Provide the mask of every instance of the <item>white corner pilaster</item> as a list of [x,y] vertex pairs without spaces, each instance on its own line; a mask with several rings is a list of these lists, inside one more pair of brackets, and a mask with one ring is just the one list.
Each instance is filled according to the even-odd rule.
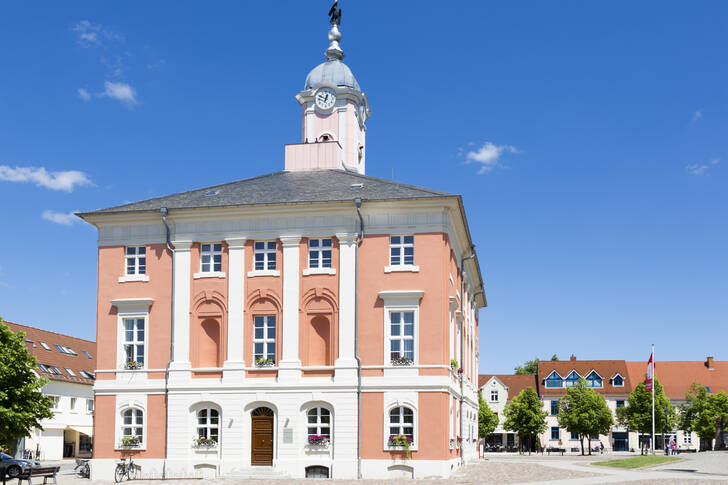
[[173,350],[172,361],[170,365],[170,381],[178,379],[188,380],[191,366],[189,357],[190,341],[190,293],[191,255],[190,250],[192,241],[173,241],[174,250],[173,259],[173,292],[172,296],[173,306],[173,316],[172,320],[173,330]]
[[278,363],[279,371],[279,381],[294,380],[300,378],[301,373],[300,369],[301,363],[298,355],[299,337],[299,291],[300,279],[299,246],[301,238],[297,236],[293,237],[280,237],[283,248],[282,274],[283,278],[282,315],[282,356]]
[[356,377],[356,361],[354,357],[355,325],[356,274],[356,234],[336,234],[339,244],[339,316],[338,320],[339,324],[338,332],[339,336],[339,355],[335,362],[335,379],[347,379]]
[[225,238],[228,248],[228,309],[227,358],[223,365],[223,381],[244,379],[244,369],[245,365],[243,353],[244,343],[244,278],[245,274],[244,267],[244,245],[247,238]]
[[341,147],[342,159],[342,163],[346,165],[348,161],[347,158],[348,154],[347,149],[347,116],[348,112],[347,107],[348,100],[343,100],[345,104],[337,109],[338,121],[338,140]]
[[314,130],[315,110],[312,102],[306,107],[304,123],[305,127],[305,143],[314,143]]

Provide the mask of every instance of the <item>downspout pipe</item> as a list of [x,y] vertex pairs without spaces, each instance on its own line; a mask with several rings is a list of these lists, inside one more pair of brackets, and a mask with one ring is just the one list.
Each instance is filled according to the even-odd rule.
[[462,258],[460,266],[461,272],[460,312],[461,317],[460,326],[460,355],[459,366],[463,371],[459,373],[460,385],[459,427],[459,435],[461,439],[460,450],[460,456],[461,464],[464,464],[464,451],[463,424],[464,381],[464,331],[465,314],[464,311],[465,265],[465,261],[475,258],[475,245],[471,246],[471,255]]
[[162,478],[166,478],[166,467],[168,456],[167,441],[168,443],[169,423],[168,394],[169,370],[174,354],[174,332],[175,328],[174,321],[174,256],[175,248],[171,245],[170,238],[170,228],[167,222],[168,209],[165,206],[160,209],[162,223],[164,224],[166,232],[165,242],[167,250],[171,253],[172,257],[171,295],[170,302],[171,311],[170,318],[171,326],[170,357],[165,367],[165,432],[167,435],[165,438],[165,448],[163,470]]
[[354,291],[355,295],[354,314],[354,357],[357,363],[357,480],[362,478],[361,468],[362,460],[361,452],[362,444],[362,426],[361,422],[362,416],[362,363],[358,353],[358,286],[359,282],[358,277],[358,250],[363,241],[364,227],[364,223],[361,211],[362,199],[357,197],[354,201],[359,219],[359,233],[355,242],[355,267],[354,271],[355,285]]

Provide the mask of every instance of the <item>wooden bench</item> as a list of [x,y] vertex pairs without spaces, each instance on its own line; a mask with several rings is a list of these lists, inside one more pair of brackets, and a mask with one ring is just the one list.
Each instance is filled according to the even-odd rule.
[[57,485],[56,476],[60,469],[60,466],[56,466],[54,467],[49,467],[31,468],[17,476],[18,481],[18,485],[20,485],[23,481],[27,481],[28,485],[32,485],[32,478],[43,478],[43,484],[46,484],[48,478],[53,478],[53,483]]
[[562,457],[566,451],[565,448],[548,447],[546,450],[546,451],[549,456],[551,452],[557,453],[561,453]]

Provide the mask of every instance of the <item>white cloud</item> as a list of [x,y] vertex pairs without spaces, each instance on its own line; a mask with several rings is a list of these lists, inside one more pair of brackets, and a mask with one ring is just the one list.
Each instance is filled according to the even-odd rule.
[[28,182],[35,183],[36,186],[43,187],[54,190],[60,190],[68,192],[72,192],[76,186],[93,185],[91,181],[86,174],[80,171],[69,171],[49,172],[43,167],[12,167],[4,165],[0,165],[0,180],[12,182]]
[[114,83],[116,82],[104,81],[105,91],[100,96],[109,97],[120,101],[129,105],[133,105],[137,103],[137,94],[135,89],[128,84],[122,82]]
[[708,163],[692,164],[688,164],[685,168],[688,173],[695,176],[699,176],[705,174],[712,166],[716,165],[721,161],[717,158],[712,158]]
[[81,46],[86,48],[101,45],[104,40],[108,40],[119,41],[123,40],[123,36],[108,29],[99,24],[93,24],[86,20],[82,20],[75,24],[71,29],[78,34],[78,42]]
[[483,144],[479,149],[472,151],[468,151],[465,156],[468,162],[476,162],[482,164],[478,172],[480,174],[488,172],[501,164],[500,159],[503,152],[518,153],[518,149],[516,147],[509,145],[496,145],[488,141]]
[[696,110],[693,116],[692,121],[695,122],[701,119],[703,115],[703,109],[700,109]]
[[59,224],[63,225],[70,226],[77,222],[81,222],[79,218],[75,216],[73,211],[68,213],[55,212],[50,210],[45,210],[42,214],[42,218],[49,221]]
[[79,88],[77,91],[79,97],[84,101],[88,101],[91,99],[91,95],[87,90],[83,88]]

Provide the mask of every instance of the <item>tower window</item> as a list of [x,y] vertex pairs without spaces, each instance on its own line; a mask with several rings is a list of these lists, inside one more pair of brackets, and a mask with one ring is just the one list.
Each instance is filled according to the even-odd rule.
[[324,134],[320,136],[318,141],[323,142],[332,141],[332,137],[328,134]]

